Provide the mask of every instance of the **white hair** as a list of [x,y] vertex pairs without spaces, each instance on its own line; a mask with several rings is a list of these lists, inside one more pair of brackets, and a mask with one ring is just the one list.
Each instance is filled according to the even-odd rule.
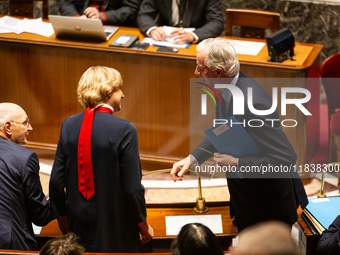
[[219,68],[223,68],[224,74],[228,77],[234,77],[238,73],[240,69],[240,64],[236,52],[234,48],[227,39],[221,38],[208,38],[199,43],[196,48],[197,52],[205,51],[207,54],[204,61],[204,65],[208,67],[212,72]]
[[4,124],[8,121],[9,121],[14,117],[14,113],[13,112],[8,105],[9,104],[3,103],[1,104],[0,105],[0,131],[4,130],[3,129]]

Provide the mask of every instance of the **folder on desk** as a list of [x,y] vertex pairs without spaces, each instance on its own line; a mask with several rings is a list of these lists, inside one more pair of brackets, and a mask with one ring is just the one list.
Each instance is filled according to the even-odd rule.
[[313,198],[309,199],[309,203],[304,210],[304,212],[308,219],[313,225],[320,235],[330,226],[335,219],[340,213],[340,197],[326,197],[324,198]]
[[254,140],[253,139],[244,128],[236,119],[233,115],[232,117],[228,118],[226,124],[217,125],[206,130],[204,132],[207,137],[215,147],[221,154],[228,154],[233,156],[237,158],[249,156],[261,153],[260,152]]
[[120,34],[117,38],[113,40],[109,46],[112,47],[117,47],[128,48],[134,44],[135,42],[139,40],[139,36],[124,34]]

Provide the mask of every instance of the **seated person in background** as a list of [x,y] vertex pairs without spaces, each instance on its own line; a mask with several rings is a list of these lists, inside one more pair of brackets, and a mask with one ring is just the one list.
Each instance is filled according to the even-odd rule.
[[173,250],[173,255],[224,255],[223,251],[219,241],[210,229],[204,225],[199,223],[189,223],[182,227],[180,232],[176,238],[173,242],[171,246],[172,252]]
[[27,143],[27,136],[33,129],[29,122],[29,119],[25,111],[18,105],[11,103],[0,103],[0,203],[0,249],[31,250],[38,250],[38,246],[35,237],[32,226],[32,222],[37,225],[43,226],[49,223],[52,219],[50,211],[50,203],[46,199],[41,186],[39,174],[39,161],[36,153],[28,149],[21,146]]
[[322,236],[319,241],[318,245],[317,246],[317,254],[322,255],[339,255],[340,253],[340,214],[333,222]]
[[234,255],[300,255],[299,250],[297,245],[295,241],[291,235],[291,228],[289,225],[282,222],[274,221],[269,221],[256,224],[249,227],[240,232],[239,237],[238,245],[234,247],[231,247],[231,253]]
[[136,27],[136,23],[135,19],[138,12],[141,0],[86,0],[82,1],[72,0],[61,0],[60,11],[62,16],[70,16],[84,18],[97,19],[101,19],[103,23],[107,25],[112,25],[125,26]]
[[[168,36],[162,27],[163,26],[179,27],[173,31],[170,37],[174,39],[176,43],[182,44],[185,43],[197,43],[207,38],[220,36],[224,28],[224,25],[221,0],[143,0],[137,18],[138,26],[142,33],[157,41],[164,41]],[[195,28],[194,32],[187,32],[182,28]]]
[[85,250],[86,249],[77,242],[78,238],[75,234],[70,232],[70,233],[52,239],[46,242],[46,244],[42,247],[40,251],[40,255],[83,255]]

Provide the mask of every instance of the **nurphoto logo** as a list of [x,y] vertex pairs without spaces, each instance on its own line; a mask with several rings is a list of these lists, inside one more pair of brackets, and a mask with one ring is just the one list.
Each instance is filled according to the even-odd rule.
[[[201,95],[201,115],[207,115],[207,94],[211,97],[216,107],[217,103],[217,98],[222,107],[222,102],[220,96],[215,89],[228,89],[230,92],[233,99],[233,115],[244,115],[245,96],[240,88],[230,84],[216,84],[212,87],[204,83],[196,82],[202,84],[210,90],[200,87],[196,87],[207,93]],[[287,105],[294,105],[306,116],[310,116],[312,115],[303,104],[307,103],[311,99],[311,95],[310,91],[304,88],[288,87],[281,87],[281,115],[285,116],[287,113]],[[278,107],[278,87],[272,87],[272,106],[268,109],[255,109],[253,102],[253,88],[249,87],[247,89],[248,95],[246,99],[247,105],[251,113],[258,116],[263,116],[272,114]],[[249,127],[262,127],[265,121],[274,126],[276,122],[281,122],[281,125],[285,127],[294,127],[298,124],[297,120],[291,119],[285,119],[281,121],[278,119],[267,119],[263,120],[259,119],[251,119],[251,120],[236,123],[245,126],[247,123]],[[213,125],[222,124],[227,124],[229,120],[223,119],[214,119]],[[296,98],[288,98],[287,93],[293,93],[302,95],[304,97]],[[213,91],[214,95],[209,90]],[[230,123],[231,126],[234,123]]]

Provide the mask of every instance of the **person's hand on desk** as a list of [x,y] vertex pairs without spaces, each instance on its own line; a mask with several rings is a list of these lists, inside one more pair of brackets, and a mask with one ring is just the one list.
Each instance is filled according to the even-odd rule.
[[226,154],[214,153],[214,157],[213,159],[217,165],[218,164],[220,166],[236,166],[238,169],[238,159],[230,155]]
[[174,42],[178,44],[184,44],[193,42],[195,40],[194,36],[190,33],[185,31],[183,27],[176,29],[171,33],[170,38],[171,39],[173,38]]
[[163,27],[158,27],[154,29],[150,32],[150,34],[151,38],[155,40],[156,41],[163,41],[167,39],[168,37],[167,33],[164,31]]
[[177,181],[181,181],[183,179],[183,175],[188,171],[191,164],[191,160],[190,156],[189,156],[176,163],[173,166],[172,170],[170,173],[172,177],[175,182]]
[[93,7],[89,7],[85,9],[84,12],[84,16],[85,14],[87,18],[94,19],[100,19],[100,15],[99,10]]
[[149,242],[154,236],[154,232],[153,228],[149,225],[147,219],[145,219],[142,223],[138,223],[140,230],[141,235],[140,240],[142,245],[143,244]]

